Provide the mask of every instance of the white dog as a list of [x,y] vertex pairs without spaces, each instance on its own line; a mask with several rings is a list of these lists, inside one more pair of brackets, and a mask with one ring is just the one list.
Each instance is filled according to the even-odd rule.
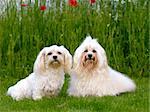
[[70,86],[68,90],[68,94],[74,96],[104,96],[109,95],[114,96],[112,95],[117,95],[120,93],[127,92],[135,90],[136,87],[133,81],[126,76],[114,70],[110,67],[109,66],[107,62],[107,59],[105,51],[97,41],[96,39],[92,39],[89,35],[84,41],[76,50],[74,56],[74,60],[73,69],[71,75],[71,77]]
[[62,46],[52,45],[54,46],[43,48],[37,57],[37,58],[34,64],[34,68],[33,73],[32,73],[27,77],[18,82],[17,84],[9,88],[7,94],[13,98],[15,100],[20,100],[24,98],[31,98],[35,100],[41,99],[44,96],[49,96],[58,95],[58,94],[62,87],[64,82],[64,77],[65,73],[69,72],[72,66],[72,57],[68,50]]

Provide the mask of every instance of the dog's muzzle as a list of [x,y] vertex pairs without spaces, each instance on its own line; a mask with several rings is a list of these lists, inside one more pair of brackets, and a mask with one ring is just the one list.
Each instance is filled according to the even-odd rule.
[[88,61],[95,61],[95,56],[94,58],[92,54],[88,54],[85,58],[85,62]]
[[60,64],[60,63],[57,59],[53,59],[55,60],[51,61],[51,64]]

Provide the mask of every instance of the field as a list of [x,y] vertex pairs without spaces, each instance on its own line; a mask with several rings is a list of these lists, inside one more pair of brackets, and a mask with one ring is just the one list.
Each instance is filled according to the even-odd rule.
[[8,85],[12,85],[11,84],[16,82],[18,80],[11,78],[8,77],[7,79],[1,79],[2,83],[1,82],[2,86],[0,89],[0,108],[1,112],[49,112],[102,112],[149,112],[149,101],[148,103],[149,96],[148,92],[149,94],[148,80],[150,79],[146,78],[134,78],[135,81],[137,85],[137,88],[135,92],[133,93],[128,93],[122,94],[119,96],[111,97],[113,96],[101,97],[91,97],[79,98],[71,97],[67,96],[66,92],[67,88],[68,81],[66,79],[66,82],[59,96],[57,97],[49,98],[45,98],[40,101],[35,101],[27,99],[18,102],[14,101],[9,97],[5,95],[7,90]]
[[[38,5],[23,7],[19,10],[13,5],[8,6],[5,11],[0,16],[0,112],[20,111],[33,112],[31,111],[43,112],[47,111],[80,112],[94,112],[98,111],[109,112],[149,112],[149,94],[150,90],[149,83],[149,49],[150,51],[149,42],[149,29],[150,23],[149,14],[150,16],[149,7],[149,0],[140,0],[136,2],[120,2],[100,0],[100,10],[97,10],[97,7],[93,7],[86,4],[81,4],[77,7],[73,7],[65,5],[60,11],[59,5],[56,5],[57,9],[50,8],[46,10],[40,10]],[[116,97],[104,97],[100,98],[96,97],[76,98],[67,96],[66,92],[68,85],[69,76],[66,76],[66,81],[61,93],[58,97],[51,98],[49,99],[45,98],[41,101],[34,101],[26,99],[19,102],[13,101],[10,97],[6,96],[6,91],[9,86],[15,84],[19,80],[25,77],[32,72],[33,64],[39,51],[44,47],[55,44],[59,45],[63,45],[73,54],[75,50],[89,33],[93,37],[98,39],[99,43],[105,48],[108,60],[110,66],[117,70],[126,74],[136,82],[137,88],[134,93],[126,93]],[[56,4],[60,4],[58,0]]]

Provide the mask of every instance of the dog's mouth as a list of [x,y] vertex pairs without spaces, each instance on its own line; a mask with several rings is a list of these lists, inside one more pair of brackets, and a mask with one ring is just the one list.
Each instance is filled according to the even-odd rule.
[[85,58],[84,62],[85,61],[86,62],[94,62],[95,61],[95,57],[91,58]]
[[52,63],[50,64],[56,63],[60,63],[59,60],[54,60],[50,62]]
[[84,62],[82,63],[84,68],[86,68],[90,70],[94,68],[96,65],[97,64],[96,59],[95,57],[89,58],[90,57],[85,57]]
[[60,66],[61,64],[62,63],[58,60],[54,60],[50,62],[50,66],[53,66],[55,68]]

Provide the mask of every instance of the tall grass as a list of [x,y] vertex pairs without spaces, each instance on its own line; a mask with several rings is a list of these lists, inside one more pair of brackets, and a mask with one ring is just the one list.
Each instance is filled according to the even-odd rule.
[[98,39],[99,43],[105,48],[107,55],[109,64],[114,68],[131,76],[139,77],[144,76],[149,76],[149,27],[150,23],[149,14],[149,1],[142,0],[135,3],[131,2],[127,2],[124,4],[118,2],[114,10],[114,4],[110,1],[104,1],[100,0],[100,11],[98,12],[94,9],[82,4],[78,7],[71,7],[66,5],[62,9],[62,13],[60,10],[56,10],[50,9],[46,11],[41,11],[36,3],[34,7],[25,8],[24,6],[19,12],[14,5],[8,7],[6,11],[1,15],[0,20],[0,76],[4,77],[8,76],[19,77],[23,77],[32,71],[33,64],[39,51],[45,46],[49,46],[53,44],[64,45],[73,54],[75,50],[80,44],[87,34],[89,34],[93,37]]

